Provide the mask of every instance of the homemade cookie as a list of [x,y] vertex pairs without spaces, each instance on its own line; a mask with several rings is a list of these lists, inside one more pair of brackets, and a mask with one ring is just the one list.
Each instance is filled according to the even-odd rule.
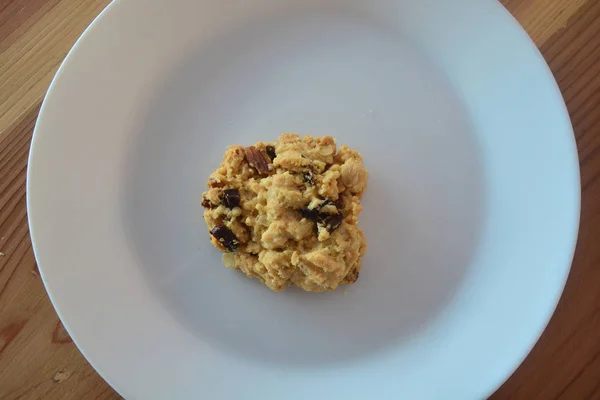
[[367,247],[364,235],[357,226],[359,214],[361,210],[360,200],[367,184],[367,174],[360,154],[344,145],[337,151],[333,137],[314,138],[308,135],[302,138],[295,134],[283,134],[277,142],[267,143],[260,142],[248,147],[236,146],[229,147],[219,168],[209,176],[208,190],[202,194],[202,205],[212,244],[224,253],[223,259],[226,266],[240,270],[250,277],[256,278],[273,290],[280,291],[293,284],[305,290],[318,292],[335,289],[339,284],[352,284],[358,279],[362,259]]

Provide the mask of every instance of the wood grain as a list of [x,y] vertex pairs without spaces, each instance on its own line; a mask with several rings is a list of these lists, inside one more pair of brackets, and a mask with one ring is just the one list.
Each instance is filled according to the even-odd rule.
[[[27,158],[32,131],[43,96],[59,64],[82,31],[110,0],[0,0],[0,400],[31,399],[116,399],[120,398],[97,374],[79,353],[53,310],[40,279],[32,252],[26,216],[25,185]],[[571,274],[556,312],[544,334],[529,356],[512,377],[492,396],[493,400],[516,399],[600,399],[600,0],[503,0],[502,2],[526,29],[548,62],[558,81],[574,125],[580,158],[583,194],[580,237]]]
[[32,252],[26,217],[25,192],[25,178],[28,152],[32,131],[43,96],[62,59],[84,29],[109,1],[17,0],[0,0],[0,253],[0,286],[0,400],[24,399],[116,399],[120,398],[98,375],[83,358],[71,341],[51,306],[40,279]]
[[[581,6],[570,8],[573,12],[563,27],[559,27],[556,33],[540,43],[539,47],[555,76],[567,104],[576,135],[580,160],[583,196],[579,240],[571,273],[557,310],[544,334],[523,364],[502,388],[498,390],[493,399],[600,399],[600,275],[600,63],[600,2],[592,0]],[[531,30],[529,34],[535,38],[536,32]]]

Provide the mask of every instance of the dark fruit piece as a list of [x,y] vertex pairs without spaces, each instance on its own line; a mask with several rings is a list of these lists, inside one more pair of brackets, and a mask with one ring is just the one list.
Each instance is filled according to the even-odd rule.
[[316,207],[312,209],[306,207],[299,211],[303,217],[308,219],[312,221],[319,221],[319,222],[323,221],[331,215],[331,214],[324,213],[320,212],[322,208],[333,203],[329,200],[325,200],[325,201]]
[[232,209],[239,206],[241,197],[239,191],[236,189],[227,189],[223,191],[223,203],[227,208]]
[[329,205],[332,204],[332,201],[328,199],[324,199],[326,200],[318,206],[318,210],[319,209],[325,208],[324,207]]
[[225,226],[219,225],[213,228],[209,233],[218,240],[228,251],[232,252],[237,250],[239,244],[238,240],[231,230]]
[[313,222],[317,222],[317,225],[322,226],[330,233],[337,229],[341,224],[344,217],[342,213],[340,213],[338,209],[336,214],[332,214],[321,212],[321,209],[328,205],[332,204],[331,200],[326,200],[318,206],[312,209],[306,207],[300,210],[301,216]]
[[359,271],[355,268],[346,276],[342,282],[342,283],[347,284],[352,284],[356,282],[359,277]]
[[311,171],[307,171],[303,173],[303,178],[305,182],[309,185],[314,185],[314,183],[315,183],[313,174]]
[[210,177],[208,182],[208,186],[211,188],[219,188],[223,187],[225,183],[218,179],[214,177]]
[[203,196],[202,198],[202,202],[201,203],[204,208],[208,208],[210,209],[215,208],[215,204],[214,206],[208,199]]
[[324,218],[322,223],[325,227],[327,231],[331,233],[332,232],[338,228],[341,224],[343,220],[343,215],[341,214],[338,214],[334,215],[330,215],[325,218]]
[[272,162],[276,157],[275,147],[269,145],[268,147],[267,145],[265,149],[267,154],[271,160]]
[[302,216],[303,217],[309,220],[313,221],[317,221],[319,218],[319,212],[317,208],[313,209],[309,209],[308,207],[304,208],[300,211]]

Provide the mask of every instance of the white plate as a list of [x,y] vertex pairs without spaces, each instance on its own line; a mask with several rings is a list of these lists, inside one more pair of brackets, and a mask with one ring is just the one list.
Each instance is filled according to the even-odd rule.
[[[123,0],[112,4],[88,29],[66,59],[47,94],[35,132],[28,173],[28,209],[36,256],[49,294],[72,338],[101,375],[127,399],[312,398],[481,399],[501,384],[527,354],[549,320],[567,277],[576,239],[580,201],[577,157],[571,126],[557,87],[544,61],[521,28],[497,2],[484,0],[273,0],[205,1]],[[209,245],[199,202],[208,175],[218,164],[227,145],[275,139],[283,130],[330,136],[361,151],[371,175],[361,220],[369,245],[359,282],[343,291],[317,295],[291,290],[278,294],[222,266],[219,253]]]

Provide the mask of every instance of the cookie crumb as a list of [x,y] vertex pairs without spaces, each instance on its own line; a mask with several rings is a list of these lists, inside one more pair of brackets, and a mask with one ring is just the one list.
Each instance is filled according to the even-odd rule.
[[70,373],[69,373],[64,370],[61,370],[56,372],[52,379],[55,383],[60,383],[64,381],[70,377]]

